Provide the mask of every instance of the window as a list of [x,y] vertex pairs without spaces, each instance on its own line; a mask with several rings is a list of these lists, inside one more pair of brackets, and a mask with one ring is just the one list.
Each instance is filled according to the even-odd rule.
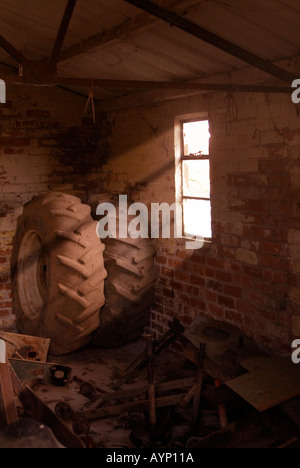
[[191,237],[200,236],[210,240],[212,236],[211,221],[210,178],[209,142],[210,138],[209,127],[209,121],[206,119],[189,119],[177,121],[177,137],[180,133],[180,145],[177,144],[177,175],[176,179],[177,183],[177,201],[181,202],[183,210],[183,229],[185,237]]

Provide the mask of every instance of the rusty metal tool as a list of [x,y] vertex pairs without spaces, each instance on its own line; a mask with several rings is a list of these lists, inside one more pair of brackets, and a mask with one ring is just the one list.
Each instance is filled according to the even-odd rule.
[[44,381],[45,384],[48,384],[61,387],[67,385],[71,380],[72,368],[68,366],[45,362],[41,362],[24,360],[9,358],[9,362],[14,369],[19,379],[30,386],[31,382],[38,378]]
[[88,436],[90,432],[91,428],[91,423],[90,425],[89,421],[84,418],[79,417],[75,417],[75,418],[72,423],[72,427],[74,432],[77,436]]
[[61,401],[56,404],[55,409],[55,413],[57,417],[63,421],[72,421],[72,425],[73,431],[77,436],[86,436],[90,433],[91,426],[87,419],[80,416],[80,413],[76,413],[71,407],[68,403]]
[[[96,385],[92,382],[87,381],[77,376],[73,376],[73,381],[80,385],[80,390],[81,389],[87,390],[88,389],[92,391],[93,392],[98,392],[103,394],[107,393],[106,390],[103,389]],[[84,388],[84,386],[82,388],[81,385],[83,385],[86,384],[88,385]]]
[[58,402],[55,407],[55,413],[58,418],[64,421],[66,421],[71,420],[74,416],[75,418],[75,413],[69,404],[65,402],[61,401],[62,402]]

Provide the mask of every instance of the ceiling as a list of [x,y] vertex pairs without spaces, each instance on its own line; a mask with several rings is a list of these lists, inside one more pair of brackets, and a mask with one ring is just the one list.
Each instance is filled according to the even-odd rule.
[[[66,77],[94,78],[120,80],[138,80],[175,82],[182,81],[191,81],[225,72],[230,72],[248,66],[245,62],[155,17],[150,15],[122,0],[78,0],[62,47],[62,56],[58,64],[58,75]],[[153,0],[158,4],[176,12],[195,23],[259,56],[264,59],[274,62],[300,55],[300,0]],[[68,0],[0,0],[1,13],[0,20],[0,34],[29,60],[43,60],[50,57],[64,12]],[[19,63],[0,48],[1,73],[10,73]],[[85,47],[84,53],[72,56],[71,47],[78,44],[87,45],[83,41],[95,36],[100,45],[92,48]],[[97,97],[103,99],[128,93],[128,89],[115,88],[107,89],[97,89]],[[72,87],[78,91],[87,92],[84,88]],[[139,18],[139,27],[136,25]]]

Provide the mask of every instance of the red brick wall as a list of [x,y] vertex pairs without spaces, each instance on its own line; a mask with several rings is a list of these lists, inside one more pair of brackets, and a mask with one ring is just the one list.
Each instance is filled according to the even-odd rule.
[[88,193],[106,190],[129,195],[135,200],[147,203],[162,202],[173,203],[175,199],[174,118],[179,115],[208,111],[212,131],[211,154],[213,238],[211,243],[197,252],[186,252],[183,241],[161,240],[157,242],[158,255],[156,260],[160,278],[156,286],[156,300],[152,312],[151,328],[159,334],[165,330],[168,320],[176,315],[187,325],[200,313],[236,324],[250,336],[278,351],[288,351],[293,337],[300,338],[300,223],[299,219],[300,171],[300,151],[299,112],[288,96],[271,96],[248,94],[234,95],[238,118],[236,122],[226,122],[227,104],[224,94],[210,95],[206,98],[194,97],[141,107],[108,113],[108,119],[99,118],[96,128],[89,120],[83,119],[84,100],[55,89],[46,90],[15,87],[8,90],[8,104],[0,107],[0,328],[15,324],[11,308],[9,276],[9,260],[16,219],[24,203],[35,195],[53,189],[76,193],[85,200]]
[[14,325],[15,321],[11,308],[10,273],[10,258],[17,217],[21,214],[23,204],[36,195],[52,190],[57,190],[77,195],[86,201],[89,191],[98,191],[101,185],[102,177],[100,166],[110,151],[105,139],[110,133],[110,125],[99,115],[96,127],[88,115],[84,115],[85,100],[58,89],[8,87],[7,104],[0,104],[0,328],[6,328]]
[[151,325],[158,334],[163,333],[170,318],[177,316],[188,326],[196,316],[202,314],[235,324],[251,337],[277,351],[289,351],[293,337],[300,338],[300,204],[300,114],[289,95],[270,96],[250,94],[236,94],[234,98],[238,119],[231,122],[226,118],[228,101],[223,93],[206,97],[194,97],[131,109],[112,112],[109,116],[115,119],[112,143],[112,158],[102,169],[108,175],[106,189],[121,193],[130,193],[133,198],[147,203],[175,201],[174,118],[179,115],[208,111],[211,128],[211,169],[213,236],[212,242],[197,252],[186,252],[182,241],[164,240],[157,242],[158,253],[156,261],[160,277],[156,287],[156,301],[153,307]]

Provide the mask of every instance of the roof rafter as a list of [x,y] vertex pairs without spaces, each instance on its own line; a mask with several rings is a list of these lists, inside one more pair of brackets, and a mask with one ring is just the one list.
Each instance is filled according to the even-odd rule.
[[3,49],[20,64],[24,63],[26,60],[22,53],[17,50],[13,45],[2,36],[0,34],[0,47]]
[[[62,62],[81,54],[87,53],[91,50],[101,46],[101,45],[109,43],[119,39],[125,38],[139,30],[155,25],[158,20],[144,13],[141,13],[135,17],[128,19],[121,23],[103,32],[94,35],[62,51],[57,58],[57,62]],[[169,7],[176,8],[182,11],[193,7],[197,4],[196,0],[182,1],[184,0],[168,0]]]
[[51,58],[51,62],[56,62],[57,59],[59,55],[65,38],[72,18],[73,14],[77,1],[78,0],[68,0],[68,2],[63,16],[57,36],[56,40],[52,53]]
[[172,25],[201,40],[206,42],[215,47],[233,56],[242,60],[255,67],[264,71],[269,74],[278,78],[283,81],[291,83],[297,76],[281,68],[269,61],[255,54],[220,36],[193,22],[182,16],[155,3],[151,0],[123,0],[126,2]]

